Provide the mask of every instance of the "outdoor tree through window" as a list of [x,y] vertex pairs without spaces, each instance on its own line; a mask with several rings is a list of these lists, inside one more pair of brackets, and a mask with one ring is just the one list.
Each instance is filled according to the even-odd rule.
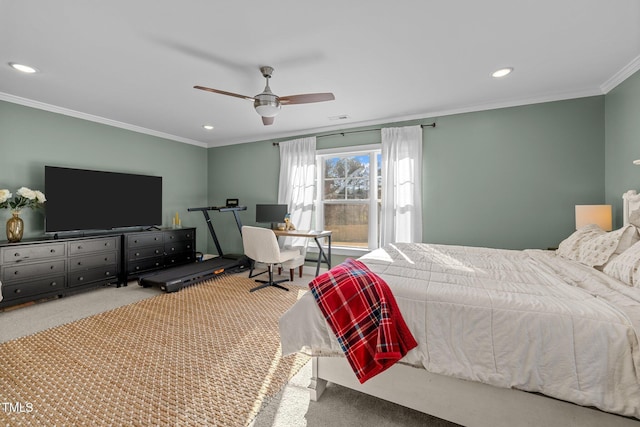
[[376,248],[378,244],[378,224],[381,190],[380,186],[381,156],[379,148],[365,151],[347,152],[319,155],[318,160],[321,180],[316,221],[323,229],[332,230],[332,241],[335,246],[366,248]]

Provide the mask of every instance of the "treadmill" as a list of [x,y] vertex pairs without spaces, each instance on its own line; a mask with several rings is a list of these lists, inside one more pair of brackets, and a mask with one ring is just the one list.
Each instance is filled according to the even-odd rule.
[[219,256],[207,260],[173,267],[142,276],[139,281],[140,285],[144,287],[158,286],[162,290],[166,292],[173,292],[194,284],[204,281],[222,274],[231,272],[236,273],[242,271],[250,265],[249,259],[244,255],[224,254],[221,247],[208,211],[232,212],[234,216],[240,235],[242,226],[238,213],[240,211],[247,210],[246,206],[226,206],[218,207],[212,206],[210,207],[188,208],[188,212],[201,211],[205,218],[210,233],[214,241]]

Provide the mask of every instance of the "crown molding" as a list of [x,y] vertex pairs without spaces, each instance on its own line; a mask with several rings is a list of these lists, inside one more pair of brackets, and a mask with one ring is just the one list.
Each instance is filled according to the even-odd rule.
[[328,132],[370,126],[375,126],[398,122],[408,121],[505,108],[603,95],[610,91],[640,69],[640,56],[638,56],[599,87],[577,91],[527,98],[500,101],[491,103],[470,105],[448,110],[437,110],[401,116],[393,116],[372,120],[343,122],[339,125],[335,125],[282,133],[273,135],[266,139],[256,139],[251,137],[228,140],[221,142],[214,142],[206,143],[161,132],[69,109],[0,92],[0,100],[61,114],[162,138],[206,148],[212,148],[230,145],[273,140]]
[[605,83],[601,85],[601,89],[605,95],[640,69],[640,56],[638,56],[616,73],[609,79]]
[[324,133],[373,126],[377,126],[408,121],[423,120],[431,119],[453,115],[529,105],[604,95],[600,88],[590,88],[585,90],[535,97],[500,101],[492,103],[470,105],[448,110],[437,110],[401,116],[392,116],[374,120],[362,121],[352,121],[338,125],[309,129],[302,131],[283,133],[271,136],[267,139],[260,139],[258,140],[250,138],[228,140],[222,143],[218,142],[209,143],[208,148],[213,148],[231,145],[257,142],[270,141],[295,137],[300,137],[313,135],[320,136]]
[[165,133],[142,127],[118,121],[73,110],[41,102],[28,99],[5,93],[0,92],[0,100],[38,109],[69,116],[110,126],[124,129],[135,132],[175,141],[207,148],[207,144],[202,142]]

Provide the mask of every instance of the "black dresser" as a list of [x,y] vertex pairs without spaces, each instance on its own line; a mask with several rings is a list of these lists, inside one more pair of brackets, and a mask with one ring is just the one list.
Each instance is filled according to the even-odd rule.
[[195,262],[195,228],[182,228],[112,233],[81,237],[61,238],[26,239],[19,243],[0,242],[0,277],[2,297],[0,309],[32,301],[70,294],[106,285],[125,285],[131,280],[138,280],[142,275],[173,266]]
[[18,243],[8,243],[0,244],[0,273],[1,289],[3,298],[0,302],[0,307],[15,305],[34,300],[66,295],[75,292],[107,284],[120,283],[121,249],[121,234],[64,239],[29,240]]
[[126,283],[131,280],[137,280],[141,275],[173,266],[195,262],[195,228],[183,228],[181,229],[165,229],[157,231],[148,231],[129,233],[124,234],[123,239],[124,254],[123,259],[124,282]]

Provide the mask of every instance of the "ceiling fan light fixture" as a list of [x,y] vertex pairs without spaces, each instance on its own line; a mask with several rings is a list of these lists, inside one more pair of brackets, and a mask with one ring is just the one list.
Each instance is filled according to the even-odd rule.
[[209,131],[214,129],[214,127],[215,126],[206,124],[202,126],[204,129]]
[[497,78],[505,77],[513,71],[513,67],[505,67],[507,68],[502,68],[497,70],[492,73],[492,77]]
[[276,104],[268,104],[266,105],[256,105],[255,108],[258,114],[263,117],[275,117],[280,111],[280,105]]
[[280,111],[281,105],[276,96],[272,94],[263,94],[265,93],[255,96],[254,107],[258,114],[263,117],[275,117]]

